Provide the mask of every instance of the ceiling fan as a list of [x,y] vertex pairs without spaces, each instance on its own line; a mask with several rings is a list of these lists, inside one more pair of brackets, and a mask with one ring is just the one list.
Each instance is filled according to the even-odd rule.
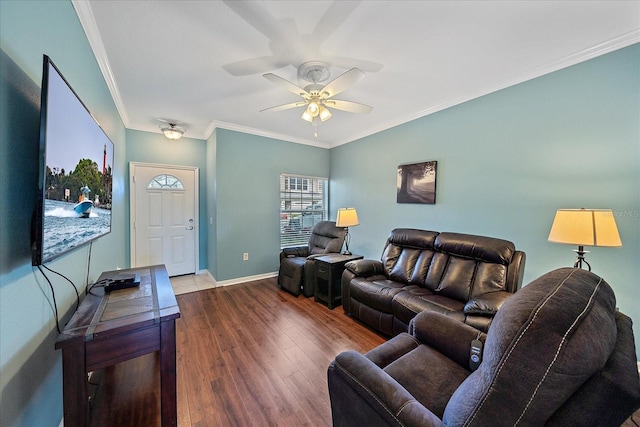
[[[328,64],[322,62],[314,61],[304,63],[298,67],[298,77],[311,83],[302,88],[272,73],[263,74],[265,78],[291,92],[302,97],[301,101],[285,104],[264,109],[260,111],[279,111],[299,107],[306,107],[302,115],[302,119],[306,120],[316,127],[333,116],[329,108],[356,113],[369,113],[373,108],[367,105],[350,101],[332,99],[337,95],[342,92],[366,75],[359,68],[353,68],[342,74],[325,85],[320,84],[328,80],[331,74]],[[314,136],[317,136],[317,128]]]
[[[363,59],[353,58],[347,58],[331,54],[320,48],[342,26],[359,6],[362,0],[321,2],[326,9],[319,18],[315,27],[310,29],[308,19],[302,19],[299,23],[292,17],[278,17],[274,2],[223,0],[226,5],[256,31],[266,37],[268,41],[269,55],[245,59],[225,65],[221,67],[234,76],[243,76],[259,74],[289,66],[296,67],[300,64],[312,58],[326,61],[340,68],[355,66],[367,72],[378,72],[384,66],[379,63]],[[296,6],[287,4],[286,8],[290,14],[295,16],[294,10]],[[302,7],[306,8],[306,3],[298,2]],[[300,31],[299,26],[311,32]]]

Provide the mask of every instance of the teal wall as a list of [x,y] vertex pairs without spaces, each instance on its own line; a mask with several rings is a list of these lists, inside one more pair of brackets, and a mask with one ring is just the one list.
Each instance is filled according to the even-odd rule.
[[[16,114],[21,102],[20,88],[11,87],[6,70],[13,62],[26,79],[22,87],[36,86],[35,102],[39,111],[39,88],[42,71],[42,54],[49,55],[114,143],[115,149],[113,194],[112,233],[93,242],[89,280],[94,281],[101,272],[129,265],[124,255],[126,198],[124,188],[126,178],[125,159],[125,129],[71,3],[66,1],[4,1],[0,2],[0,47],[6,55],[2,56],[0,127],[0,208],[0,239],[2,247],[0,281],[0,426],[58,426],[62,417],[61,353],[53,348],[56,337],[51,291],[40,273],[31,267],[30,259],[22,255],[29,253],[29,228],[31,209],[7,211],[16,204],[16,191],[24,197],[36,191],[30,184],[36,182],[30,178],[37,169],[37,157],[31,155],[38,142],[39,116],[25,111],[26,116]],[[51,268],[67,276],[82,290],[86,284],[89,246],[84,246],[48,264]],[[76,295],[69,283],[54,274],[50,274],[63,326],[75,305]],[[23,168],[10,175],[6,174],[16,163]]]
[[[554,268],[572,265],[575,259],[574,246],[549,243],[547,237],[557,208],[611,208],[614,212],[623,244],[622,248],[591,248],[587,258],[596,273],[602,276],[614,289],[620,309],[634,320],[637,352],[640,356],[640,265],[639,261],[640,247],[640,45],[636,45],[500,91],[331,150],[331,205],[357,207],[361,226],[350,228],[352,252],[379,259],[388,232],[395,227],[410,227],[495,236],[510,240],[527,253],[525,284]],[[396,173],[398,164],[437,160],[437,192],[435,205],[396,204]]]
[[[37,114],[43,53],[49,54],[115,144],[113,233],[93,243],[89,281],[95,280],[101,271],[129,265],[128,161],[179,164],[200,167],[200,267],[209,269],[220,282],[277,271],[279,246],[278,181],[280,172],[331,177],[330,211],[333,218],[338,207],[357,207],[362,225],[352,228],[352,250],[377,259],[388,232],[395,227],[411,227],[485,234],[509,239],[528,254],[525,283],[554,268],[572,264],[574,256],[570,246],[548,243],[546,238],[556,209],[566,207],[613,208],[624,245],[620,248],[593,248],[588,257],[595,270],[614,287],[620,309],[634,319],[636,337],[640,337],[640,307],[637,303],[640,272],[640,66],[640,46],[636,45],[463,104],[331,150],[316,148],[217,128],[206,141],[186,138],[177,145],[156,134],[125,130],[70,1],[13,1],[1,0],[0,5],[0,46],[3,50],[0,82],[0,267],[0,426],[57,426],[63,414],[60,352],[53,350],[56,335],[51,293],[41,275],[30,266],[28,241],[29,203],[21,200],[22,186],[32,185],[35,167],[29,157],[37,143]],[[398,164],[438,160],[437,205],[396,205],[395,177]],[[87,245],[49,264],[83,288],[86,281],[89,250]],[[56,276],[52,279],[63,324],[73,310],[76,295],[68,283]],[[4,63],[12,61],[25,76],[24,93],[7,83]],[[241,261],[243,252],[249,252],[249,261]],[[9,211],[16,204],[27,209]]]
[[[216,130],[215,169],[215,191],[217,208],[213,216],[216,224],[216,279],[221,281],[278,271],[280,246],[279,233],[279,177],[281,173],[289,173],[325,177],[329,175],[329,150],[221,129]],[[249,261],[243,261],[242,255],[249,252]]]
[[[200,204],[199,209],[199,223],[197,227],[199,234],[199,269],[203,270],[207,268],[208,235],[207,208],[207,164],[206,160],[207,142],[203,140],[186,137],[176,141],[169,140],[161,134],[126,129],[126,154],[127,170],[125,186],[125,194],[129,195],[129,179],[129,162],[151,163],[152,164],[197,167],[199,171],[199,182],[198,195]],[[130,261],[130,219],[129,212],[127,208],[126,217],[126,259]]]

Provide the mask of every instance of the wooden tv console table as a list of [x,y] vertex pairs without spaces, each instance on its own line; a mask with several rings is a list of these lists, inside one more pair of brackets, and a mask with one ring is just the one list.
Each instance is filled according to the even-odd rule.
[[175,426],[177,422],[176,387],[176,348],[175,319],[180,318],[180,311],[166,270],[163,265],[132,269],[104,272],[96,283],[122,273],[138,273],[140,280],[140,286],[106,293],[102,287],[95,286],[82,302],[56,341],[55,349],[62,349],[64,422],[65,426],[88,426],[90,414],[87,374],[151,352],[159,351],[162,426]]

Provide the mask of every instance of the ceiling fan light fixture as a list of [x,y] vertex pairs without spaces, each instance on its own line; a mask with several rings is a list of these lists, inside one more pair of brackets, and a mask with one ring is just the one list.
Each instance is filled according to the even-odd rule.
[[319,111],[319,116],[322,122],[323,122],[329,119],[332,115],[332,114],[325,106],[321,105],[320,104]]
[[353,68],[342,74],[325,85],[319,83],[328,80],[331,75],[328,64],[316,61],[305,63],[298,67],[298,80],[305,80],[311,83],[303,88],[283,78],[271,73],[262,74],[266,79],[301,97],[302,101],[290,103],[261,110],[262,111],[279,111],[291,108],[304,107],[304,111],[300,117],[314,126],[314,136],[318,136],[317,127],[332,117],[332,113],[327,106],[344,111],[358,113],[369,113],[373,107],[349,101],[339,101],[331,98],[342,92],[362,78],[364,74],[359,68]]
[[301,117],[302,119],[311,123],[313,119],[313,117],[309,112],[307,107],[303,113]]
[[320,109],[320,108],[317,102],[315,101],[311,101],[308,106],[307,110],[311,115],[315,117],[318,113]]

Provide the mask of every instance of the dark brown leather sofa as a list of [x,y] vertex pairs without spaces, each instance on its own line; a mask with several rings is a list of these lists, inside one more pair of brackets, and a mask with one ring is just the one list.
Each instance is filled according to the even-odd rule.
[[[614,292],[602,278],[581,269],[563,268],[547,273],[524,287],[508,299],[497,314],[487,334],[444,315],[430,311],[421,312],[413,319],[408,333],[399,334],[366,354],[349,351],[339,354],[328,368],[328,382],[334,426],[465,426],[469,427],[556,426],[620,426],[640,405],[640,382],[636,366],[636,355],[631,319],[616,310]],[[479,336],[484,345],[481,362],[474,372],[470,367],[470,343]]]
[[385,244],[381,260],[358,260],[347,263],[342,278],[342,301],[345,312],[369,326],[391,337],[407,330],[409,322],[419,313],[426,310],[436,311],[473,326],[479,330],[487,331],[493,317],[506,299],[521,287],[524,271],[525,253],[517,250],[512,242],[496,238],[466,234],[399,228],[391,232]]

